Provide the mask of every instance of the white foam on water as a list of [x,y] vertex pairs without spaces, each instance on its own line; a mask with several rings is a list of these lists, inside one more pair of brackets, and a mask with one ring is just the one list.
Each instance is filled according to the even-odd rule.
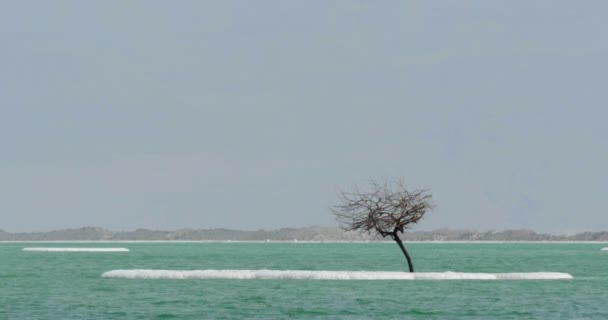
[[48,252],[127,252],[130,250],[126,248],[87,248],[77,247],[73,248],[59,247],[31,247],[29,248],[23,248],[22,251]]
[[608,251],[608,247],[605,247],[600,250],[602,251]]
[[285,279],[328,280],[526,280],[573,279],[569,273],[549,272],[515,273],[474,273],[452,272],[426,272],[416,273],[381,271],[316,271],[292,270],[175,270],[127,269],[129,270],[114,270],[103,273],[101,277],[110,278],[145,279],[274,279],[281,280]]

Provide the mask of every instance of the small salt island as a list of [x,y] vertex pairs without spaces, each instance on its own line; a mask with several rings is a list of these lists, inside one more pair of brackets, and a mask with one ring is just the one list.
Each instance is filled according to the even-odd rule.
[[113,248],[109,247],[105,248],[98,247],[94,248],[76,247],[69,247],[71,248],[65,247],[31,247],[27,248],[23,248],[22,251],[37,252],[129,252],[130,250],[126,248]]

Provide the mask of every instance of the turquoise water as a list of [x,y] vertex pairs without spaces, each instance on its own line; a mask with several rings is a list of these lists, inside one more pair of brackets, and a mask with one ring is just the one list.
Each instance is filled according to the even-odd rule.
[[[551,271],[569,273],[575,277],[570,280],[424,280],[406,281],[384,280],[264,280],[190,279],[186,280],[148,279],[112,279],[99,277],[103,272],[115,269],[172,269],[179,270],[212,269],[340,270],[406,271],[406,264],[397,246],[391,243],[158,243],[46,244],[2,243],[0,247],[0,319],[381,319],[608,319],[608,252],[601,252],[602,244],[415,243],[407,244],[418,272],[486,272],[490,273]],[[21,248],[41,246],[88,247],[126,247],[132,251],[124,253],[42,252],[22,252]]]

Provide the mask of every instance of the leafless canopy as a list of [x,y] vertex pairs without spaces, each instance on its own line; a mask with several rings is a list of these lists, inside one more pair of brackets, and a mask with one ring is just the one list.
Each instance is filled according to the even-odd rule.
[[426,190],[420,190],[408,191],[405,186],[404,179],[394,181],[387,181],[382,183],[372,180],[369,192],[361,192],[356,186],[352,192],[339,192],[340,205],[333,207],[332,211],[345,230],[364,230],[370,232],[374,230],[384,237],[388,235],[395,237],[399,230],[402,234],[409,224],[416,224],[424,215],[428,211],[432,209],[431,194]]

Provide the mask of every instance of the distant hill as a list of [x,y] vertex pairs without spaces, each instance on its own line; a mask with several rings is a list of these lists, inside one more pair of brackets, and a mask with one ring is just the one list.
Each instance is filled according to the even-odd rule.
[[[11,233],[0,230],[0,241],[94,241],[98,240],[107,241],[135,240],[146,241],[163,240],[161,241],[179,240],[238,241],[369,241],[376,241],[389,240],[376,235],[352,231],[346,232],[336,227],[320,227],[292,228],[286,228],[271,230],[246,231],[225,229],[183,229],[172,231],[166,231],[142,229],[116,232],[97,227],[86,227],[75,229],[68,229],[45,232],[37,232]],[[416,231],[406,232],[402,237],[404,241],[604,241],[608,242],[608,232],[588,232],[571,235],[556,235],[537,233],[531,230],[521,229],[516,230],[490,231],[441,229],[430,231]]]

